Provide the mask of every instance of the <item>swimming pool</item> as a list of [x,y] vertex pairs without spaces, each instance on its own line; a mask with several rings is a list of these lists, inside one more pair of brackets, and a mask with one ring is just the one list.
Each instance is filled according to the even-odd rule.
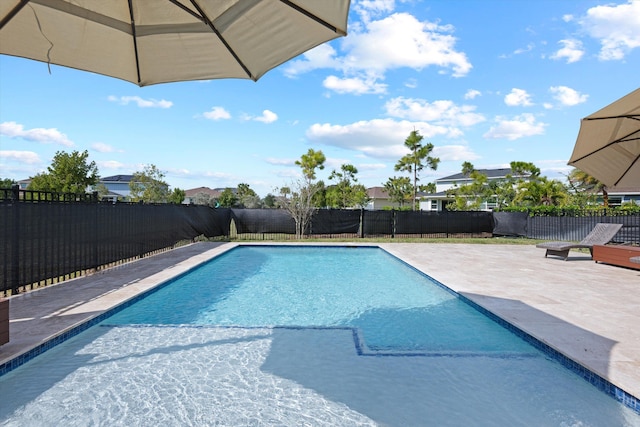
[[243,247],[234,250],[176,280],[123,311],[0,378],[0,396],[9,396],[0,409],[0,420],[10,426],[45,420],[84,425],[98,419],[105,424],[134,422],[171,424],[266,425],[619,425],[638,425],[638,416],[464,302],[454,294],[377,248]]

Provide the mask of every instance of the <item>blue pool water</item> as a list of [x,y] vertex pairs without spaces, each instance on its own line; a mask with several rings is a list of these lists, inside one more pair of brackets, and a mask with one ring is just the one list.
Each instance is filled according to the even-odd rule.
[[366,247],[357,248],[243,247],[205,265],[109,319],[109,324],[174,324],[262,326],[346,326],[359,328],[368,347],[375,350],[438,352],[481,352],[532,351],[524,342],[472,308],[451,292],[429,281],[426,277],[378,248]]
[[453,293],[378,248],[322,247],[246,247],[236,248],[177,279],[95,326],[0,378],[0,425],[158,425],[461,426],[640,426],[639,416],[469,305]]

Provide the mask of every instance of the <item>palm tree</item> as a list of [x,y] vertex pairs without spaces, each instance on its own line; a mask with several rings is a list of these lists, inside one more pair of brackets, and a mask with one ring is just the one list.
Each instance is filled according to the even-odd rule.
[[603,204],[606,209],[609,205],[608,193],[606,185],[580,169],[575,168],[569,173],[568,178],[569,184],[574,191],[579,192],[594,190],[597,192],[602,192],[603,196]]
[[518,194],[516,200],[532,206],[542,205],[547,206],[554,206],[561,205],[563,201],[567,198],[566,186],[557,180],[549,180],[543,177],[533,181],[520,183]]

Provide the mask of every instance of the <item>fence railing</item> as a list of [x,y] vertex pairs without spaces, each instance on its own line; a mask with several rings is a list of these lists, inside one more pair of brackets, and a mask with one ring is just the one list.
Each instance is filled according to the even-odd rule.
[[495,212],[493,215],[495,226],[492,234],[501,235],[519,236],[533,239],[569,241],[580,241],[592,230],[597,223],[616,223],[623,224],[622,228],[613,239],[613,243],[618,243],[640,245],[640,214],[634,213],[617,212],[615,216],[608,215],[599,212],[585,211],[572,216],[531,216],[525,212]]
[[[212,208],[198,205],[107,203],[98,202],[96,197],[75,197],[12,189],[0,190],[0,296],[5,296],[86,274],[102,268],[148,255],[200,237],[263,240],[295,238],[295,223],[287,211],[276,209],[244,209]],[[315,211],[304,238],[350,238],[384,237],[388,238],[487,237],[494,235],[518,236],[546,240],[582,240],[597,222],[623,223],[623,228],[614,239],[615,243],[640,244],[640,215],[617,216],[531,217],[525,213],[460,212],[337,210],[321,210]]]
[[229,212],[216,210],[204,206],[163,204],[159,205],[116,203],[100,203],[95,200],[70,202],[70,197],[63,201],[46,199],[34,200],[28,197],[13,197],[0,200],[0,295],[13,294],[86,274],[104,267],[124,262],[173,247],[180,242],[201,236],[212,237],[229,235],[229,229],[220,228],[229,223]]
[[18,185],[15,185],[11,188],[0,188],[0,200],[5,201],[11,201],[9,200],[28,202],[98,202],[98,192],[86,193],[63,193],[48,191],[44,191],[20,189]]

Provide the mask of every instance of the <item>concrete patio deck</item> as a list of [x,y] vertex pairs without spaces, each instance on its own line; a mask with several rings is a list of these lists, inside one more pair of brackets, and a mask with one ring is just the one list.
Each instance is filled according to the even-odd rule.
[[[554,258],[544,259],[544,252],[533,245],[512,245],[391,243],[378,245],[385,250],[525,331],[636,397],[640,397],[640,334],[638,308],[640,304],[640,271],[595,263],[585,254],[573,251],[568,261]],[[197,243],[115,268],[10,298],[10,342],[0,347],[0,365],[99,314],[234,247],[236,243]]]

